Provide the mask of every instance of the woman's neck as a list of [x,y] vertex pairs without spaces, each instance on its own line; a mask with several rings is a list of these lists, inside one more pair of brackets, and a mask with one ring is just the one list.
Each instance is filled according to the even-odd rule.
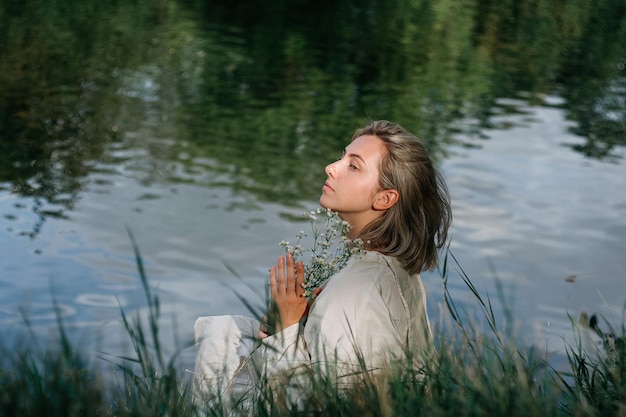
[[379,212],[372,211],[366,215],[356,216],[343,215],[339,213],[339,217],[343,220],[347,221],[351,228],[346,234],[347,237],[353,240],[360,237],[367,226],[383,215]]

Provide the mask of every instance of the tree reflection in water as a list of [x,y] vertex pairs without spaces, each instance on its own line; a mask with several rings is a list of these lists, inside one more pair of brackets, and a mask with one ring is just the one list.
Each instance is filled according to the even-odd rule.
[[0,67],[0,190],[31,198],[39,221],[26,235],[36,237],[47,216],[66,217],[89,182],[90,173],[122,170],[142,182],[191,182],[212,187],[224,186],[263,200],[291,204],[300,199],[315,199],[325,163],[334,157],[354,128],[369,118],[391,118],[419,134],[438,158],[445,157],[446,147],[461,134],[476,136],[489,127],[496,97],[515,97],[522,91],[532,100],[541,100],[541,94],[557,91],[567,100],[567,112],[577,123],[573,129],[587,141],[572,148],[594,158],[610,157],[614,148],[625,144],[624,27],[625,4],[621,0],[579,1],[556,4],[547,0],[508,3],[482,0],[420,2],[415,0],[307,3],[288,1],[211,2],[198,5],[191,1],[122,3],[85,0],[74,2],[33,0],[0,4],[0,43],[4,49]]

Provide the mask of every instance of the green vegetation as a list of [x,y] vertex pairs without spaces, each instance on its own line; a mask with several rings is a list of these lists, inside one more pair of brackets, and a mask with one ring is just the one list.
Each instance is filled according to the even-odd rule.
[[[429,416],[586,416],[591,417],[623,416],[626,406],[626,330],[622,324],[620,338],[607,339],[607,355],[595,360],[575,345],[569,349],[569,369],[555,370],[535,350],[517,347],[511,338],[499,333],[489,300],[483,300],[461,268],[457,268],[461,277],[476,296],[476,302],[482,308],[489,333],[461,320],[459,312],[446,291],[450,317],[456,327],[455,336],[441,335],[438,341],[438,359],[425,369],[415,370],[398,363],[389,375],[377,377],[363,375],[350,389],[340,388],[322,371],[313,371],[310,381],[311,388],[298,407],[290,406],[283,394],[284,385],[268,383],[261,385],[260,394],[253,404],[257,416],[394,416],[420,415]],[[168,360],[163,355],[157,322],[160,314],[158,298],[152,294],[137,248],[134,244],[139,272],[148,303],[148,317],[129,318],[122,311],[122,318],[134,350],[133,355],[116,359],[112,370],[87,362],[72,347],[59,321],[60,343],[45,351],[25,350],[3,353],[0,365],[0,416],[227,416],[246,415],[246,410],[242,411],[217,398],[208,406],[194,401],[192,386],[174,356]],[[444,284],[448,273],[444,263]]]
[[[589,142],[575,149],[597,158],[609,157],[615,147],[624,145],[623,86],[626,33],[626,7],[622,0],[536,0],[514,1],[474,0],[424,0],[303,2],[294,0],[258,1],[200,1],[32,0],[0,2],[0,140],[0,187],[72,208],[95,165],[119,162],[120,155],[110,155],[110,147],[146,150],[147,172],[136,173],[142,181],[194,182],[208,171],[207,186],[228,186],[236,192],[250,192],[262,200],[293,204],[299,199],[315,199],[326,162],[336,157],[354,129],[370,118],[394,120],[422,138],[436,157],[444,157],[448,143],[489,128],[496,98],[519,95],[541,102],[543,94],[557,93],[567,98],[566,111],[578,124],[574,130]],[[209,163],[194,165],[198,158]]]

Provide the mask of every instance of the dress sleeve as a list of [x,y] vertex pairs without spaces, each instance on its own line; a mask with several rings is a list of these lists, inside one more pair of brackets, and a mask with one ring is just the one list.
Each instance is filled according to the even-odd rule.
[[310,363],[310,356],[303,337],[300,324],[296,323],[286,328],[281,331],[262,340],[261,344],[255,352],[254,355],[255,362],[262,367],[266,377],[270,379],[281,373],[287,372]]

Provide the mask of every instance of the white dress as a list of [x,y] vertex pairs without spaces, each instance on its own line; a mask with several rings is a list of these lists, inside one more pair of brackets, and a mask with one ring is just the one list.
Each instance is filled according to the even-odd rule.
[[395,258],[370,251],[358,258],[352,258],[342,270],[330,278],[312,305],[305,326],[295,324],[258,342],[254,340],[258,330],[258,320],[239,316],[199,317],[194,326],[197,350],[195,376],[196,390],[201,393],[219,393],[223,395],[239,395],[253,388],[260,375],[272,379],[291,375],[299,369],[319,365],[323,369],[331,369],[339,383],[349,382],[350,376],[363,371],[363,365],[375,372],[388,367],[390,358],[403,356],[410,351],[416,367],[426,364],[434,351],[432,335],[426,309],[426,294],[419,274],[409,275]]

